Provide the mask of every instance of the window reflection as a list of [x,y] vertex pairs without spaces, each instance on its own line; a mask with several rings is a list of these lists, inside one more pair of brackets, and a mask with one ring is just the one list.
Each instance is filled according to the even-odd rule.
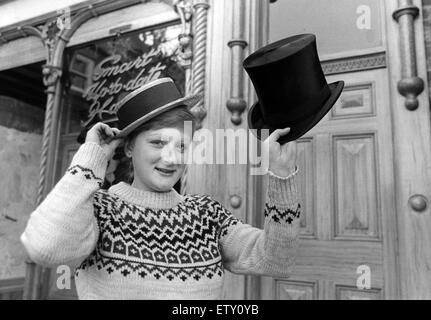
[[[171,25],[149,30],[143,30],[109,38],[67,49],[65,56],[65,67],[63,80],[64,93],[62,101],[62,120],[61,133],[64,141],[70,141],[71,137],[80,143],[84,143],[87,130],[94,124],[101,121],[113,127],[117,126],[117,121],[115,114],[120,101],[126,94],[155,79],[168,76],[174,80],[181,94],[185,95],[185,70],[180,66],[178,37],[182,31],[181,25]],[[120,145],[110,161],[103,186],[104,189],[120,181],[132,183],[130,161],[124,154],[124,149]],[[179,191],[180,182],[174,187]]]
[[168,76],[173,78],[180,91],[184,95],[185,81],[185,70],[180,66],[178,56],[178,37],[181,32],[181,25],[174,25],[150,30],[143,30],[93,42],[85,45],[68,49],[65,56],[65,65],[69,67],[65,72],[65,93],[63,99],[63,118],[62,134],[75,134],[99,121],[108,122],[112,125],[116,126],[115,115],[119,101],[128,93],[148,82],[158,78]]

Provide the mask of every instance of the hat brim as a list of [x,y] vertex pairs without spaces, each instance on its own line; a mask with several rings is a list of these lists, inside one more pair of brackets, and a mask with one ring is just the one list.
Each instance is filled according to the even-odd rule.
[[155,117],[162,113],[181,105],[185,105],[190,109],[203,98],[201,94],[194,94],[176,100],[171,102],[156,109],[142,117],[136,120],[121,130],[119,134],[113,139],[124,138],[142,124]]
[[[283,127],[273,127],[265,123],[262,116],[259,102],[256,102],[250,109],[248,116],[248,124],[250,129],[257,129],[257,138],[260,139],[260,130],[265,129],[269,129],[270,134],[277,129],[283,129],[287,127],[291,127],[291,131],[286,135],[282,137],[277,141],[281,144],[283,144],[287,142],[296,140],[305,134],[315,126],[330,110],[338,99],[344,87],[344,81],[339,81],[328,84],[331,94],[319,110],[318,112],[307,118],[298,122],[293,123],[289,123],[288,118],[286,121],[286,125]],[[288,116],[288,110],[285,115]]]

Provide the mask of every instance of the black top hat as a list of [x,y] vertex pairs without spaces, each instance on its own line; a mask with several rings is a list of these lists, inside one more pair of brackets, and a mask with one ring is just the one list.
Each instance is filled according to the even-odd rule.
[[176,107],[183,105],[192,108],[201,98],[201,94],[196,94],[184,97],[182,97],[174,82],[171,78],[161,78],[148,83],[126,95],[120,102],[117,110],[118,126],[121,131],[115,138],[122,138],[126,136],[139,126],[145,122],[164,112]]
[[332,107],[340,95],[344,86],[344,81],[327,84],[318,56],[315,35],[311,34],[302,34],[286,38],[268,45],[256,51],[245,59],[243,65],[253,84],[259,101],[253,105],[249,111],[248,120],[250,129],[257,129],[258,138],[260,138],[260,129],[269,129],[270,134],[276,129],[290,127],[291,131],[285,136],[279,139],[280,144],[298,139],[316,125]]

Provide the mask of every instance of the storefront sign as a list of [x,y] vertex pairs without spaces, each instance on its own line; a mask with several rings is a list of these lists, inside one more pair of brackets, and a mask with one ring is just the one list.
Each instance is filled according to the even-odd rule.
[[160,47],[142,54],[132,61],[122,62],[120,54],[115,54],[104,59],[95,66],[92,79],[94,81],[87,89],[83,95],[83,98],[90,103],[88,119],[84,124],[86,126],[93,121],[94,118],[103,119],[108,115],[115,115],[119,104],[120,100],[116,99],[122,93],[132,91],[140,87],[146,83],[159,78],[162,71],[166,69],[166,65],[157,60],[161,53]]

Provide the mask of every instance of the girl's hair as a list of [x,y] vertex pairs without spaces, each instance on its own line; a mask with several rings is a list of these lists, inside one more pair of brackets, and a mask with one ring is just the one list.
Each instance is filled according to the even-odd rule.
[[[186,121],[190,121],[192,125],[192,134],[194,133],[196,125],[196,118],[186,105],[181,105],[158,115],[139,126],[126,137],[124,141],[125,145],[131,144],[133,148],[135,138],[141,133],[150,130],[155,130],[165,128],[167,127],[184,129],[184,125]],[[124,181],[130,184],[133,182],[133,176],[134,172],[132,158],[123,157],[125,163],[121,165],[119,177],[115,179],[115,182]]]
[[144,123],[138,127],[126,137],[126,142],[131,142],[141,133],[150,130],[155,130],[169,127],[174,128],[179,128],[183,129],[186,121],[190,121],[192,124],[192,134],[194,133],[195,127],[195,123],[196,119],[187,106],[181,105],[158,115],[148,121]]

